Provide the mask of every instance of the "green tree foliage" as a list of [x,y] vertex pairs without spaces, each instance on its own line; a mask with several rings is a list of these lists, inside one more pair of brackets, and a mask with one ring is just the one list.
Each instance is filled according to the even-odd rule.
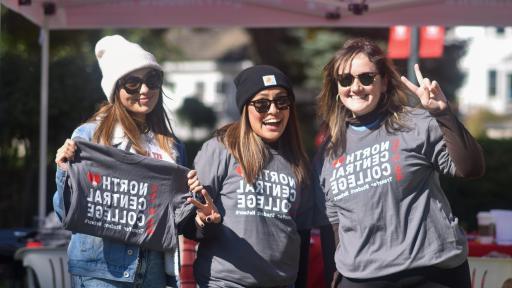
[[[0,225],[4,227],[33,225],[33,217],[37,211],[36,197],[38,189],[37,184],[39,163],[39,134],[41,67],[41,50],[38,40],[38,28],[13,12],[2,10],[2,27],[0,57],[0,84],[2,88],[0,100],[0,143],[1,183],[2,188],[1,196],[6,207],[18,207],[19,213],[1,218]],[[55,166],[53,162],[56,149],[70,136],[73,129],[90,116],[99,102],[104,99],[99,84],[100,75],[93,52],[92,39],[98,39],[98,31],[79,32],[73,31],[50,32],[49,90],[48,151],[47,159],[48,171],[47,189],[48,193],[48,210],[51,210],[51,197],[55,187],[54,180]]]
[[[0,181],[2,202],[0,206],[2,212],[17,206],[18,213],[6,215],[0,218],[0,227],[26,226],[34,224],[33,217],[37,212],[39,144],[40,92],[41,80],[41,48],[39,44],[39,28],[34,25],[21,16],[1,6],[0,63],[0,84],[2,88],[0,100]],[[86,121],[105,99],[100,85],[101,75],[94,53],[94,44],[105,34],[119,33],[134,41],[140,42],[144,48],[155,53],[158,60],[163,61],[167,52],[165,46],[161,45],[164,30],[139,30],[125,30],[51,31],[50,35],[48,131],[47,177],[47,210],[52,211],[51,198],[55,188],[55,165],[53,161],[56,151],[77,126]]]
[[483,149],[486,163],[486,172],[483,178],[468,180],[462,180],[453,178],[441,177],[441,184],[452,206],[454,215],[460,218],[464,228],[470,231],[475,231],[477,227],[476,218],[476,214],[480,211],[487,211],[491,209],[512,209],[512,194],[509,189],[510,175],[512,175],[512,152],[512,140],[503,140],[481,139],[479,141]]
[[504,123],[512,121],[512,116],[508,115],[499,115],[492,112],[486,109],[477,109],[479,110],[473,111],[465,116],[464,123],[466,127],[471,133],[474,136],[480,138],[487,138],[486,130],[486,126],[490,124],[498,125]]
[[212,129],[215,127],[217,120],[215,112],[210,108],[194,97],[189,97],[184,99],[182,106],[177,109],[176,114],[179,119],[184,122],[189,124],[192,129],[202,127]]

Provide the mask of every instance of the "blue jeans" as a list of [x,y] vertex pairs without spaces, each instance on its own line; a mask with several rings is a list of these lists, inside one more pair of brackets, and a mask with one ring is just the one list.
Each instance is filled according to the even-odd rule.
[[138,261],[139,261],[136,271],[134,282],[125,282],[85,276],[71,274],[71,283],[73,288],[150,288],[162,288],[166,287],[166,275],[164,269],[163,253],[157,253],[142,249],[141,250]]

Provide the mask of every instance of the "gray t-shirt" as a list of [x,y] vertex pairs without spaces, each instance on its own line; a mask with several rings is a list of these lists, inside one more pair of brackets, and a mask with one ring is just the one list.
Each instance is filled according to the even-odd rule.
[[294,284],[297,274],[300,252],[300,238],[297,230],[309,228],[313,202],[310,198],[312,193],[300,187],[289,164],[277,151],[271,150],[272,158],[253,185],[247,184],[243,179],[241,169],[235,159],[216,138],[206,142],[196,156],[194,164],[200,181],[207,189],[223,217],[223,222],[211,239],[207,237],[200,242],[194,267],[196,280],[200,286],[219,287],[264,287]]
[[74,232],[121,241],[128,244],[133,244],[154,250],[167,251],[173,251],[176,246],[176,225],[185,219],[191,212],[192,205],[186,203],[186,199],[189,195],[186,180],[187,168],[170,162],[158,160],[107,146],[92,143],[75,137],[77,149],[74,159],[69,161],[68,176],[68,181],[62,196],[64,200],[64,213],[62,221],[65,228]]
[[437,121],[425,110],[412,109],[407,122],[410,129],[395,133],[388,133],[383,125],[375,129],[350,126],[347,131],[347,145],[346,152],[331,159],[321,151],[315,166],[319,175],[319,195],[325,199],[327,217],[331,223],[339,223],[339,233],[340,241],[335,254],[336,267],[344,276],[356,278],[368,278],[381,276],[412,268],[435,265],[442,267],[454,267],[461,264],[467,257],[466,240],[457,218],[453,216],[449,203],[440,185],[438,173],[453,176],[456,170],[448,151]]

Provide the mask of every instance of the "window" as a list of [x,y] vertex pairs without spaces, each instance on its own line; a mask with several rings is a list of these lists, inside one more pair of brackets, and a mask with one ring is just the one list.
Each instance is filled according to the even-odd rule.
[[216,90],[217,94],[226,94],[227,90],[228,83],[225,81],[218,81],[216,84]]
[[197,99],[201,101],[205,100],[204,99],[205,89],[205,83],[203,82],[196,82],[196,88],[195,90]]
[[492,97],[496,95],[497,79],[497,74],[496,70],[490,70],[488,73],[488,91],[489,97]]
[[507,77],[507,81],[508,99],[511,100],[512,100],[512,74],[508,74]]
[[174,93],[175,93],[176,89],[176,83],[174,82],[168,82],[166,83],[169,89]]

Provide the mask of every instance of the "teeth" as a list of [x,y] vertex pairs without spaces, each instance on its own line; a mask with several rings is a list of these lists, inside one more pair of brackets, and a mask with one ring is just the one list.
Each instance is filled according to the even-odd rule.
[[274,119],[270,120],[268,120],[263,122],[265,125],[270,124],[276,124],[280,123],[280,120]]

